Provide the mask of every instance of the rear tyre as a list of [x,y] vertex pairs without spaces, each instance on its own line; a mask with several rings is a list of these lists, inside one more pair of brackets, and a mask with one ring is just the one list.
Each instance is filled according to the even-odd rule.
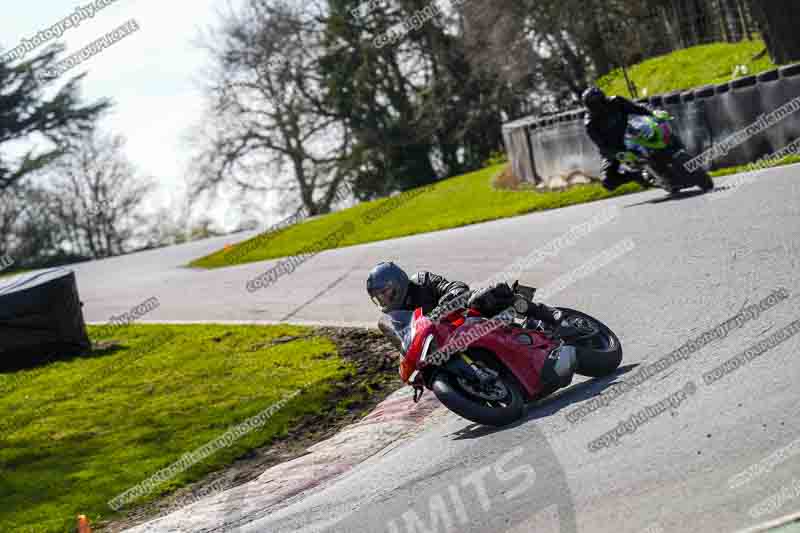
[[614,373],[621,363],[623,354],[621,344],[616,334],[602,322],[591,316],[576,310],[559,307],[561,311],[565,313],[567,321],[573,320],[586,321],[586,330],[589,331],[589,327],[594,328],[595,333],[589,336],[576,338],[574,342],[567,339],[567,343],[576,347],[577,355],[577,364],[576,373],[582,375],[590,377],[603,377]]
[[679,182],[674,175],[673,169],[668,165],[659,160],[655,160],[650,163],[652,171],[655,176],[653,180],[654,185],[666,191],[671,195],[677,194],[680,190]]
[[700,170],[696,172],[697,178],[697,184],[703,192],[710,192],[715,188],[715,184],[709,175],[705,170]]
[[715,185],[708,173],[703,168],[699,168],[693,171],[688,171],[689,164],[692,160],[691,156],[685,150],[681,150],[676,156],[673,165],[674,172],[678,173],[681,176],[685,176],[684,182],[689,186],[696,185],[704,192],[708,192],[714,189]]
[[436,397],[449,409],[464,418],[480,424],[497,427],[507,425],[523,417],[525,402],[521,388],[514,378],[506,374],[501,374],[498,378],[506,388],[508,394],[501,402],[492,402],[473,396],[460,385],[456,376],[445,370],[437,372],[431,387]]

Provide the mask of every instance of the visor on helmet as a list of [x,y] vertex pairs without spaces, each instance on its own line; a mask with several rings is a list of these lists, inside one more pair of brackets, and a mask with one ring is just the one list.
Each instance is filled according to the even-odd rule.
[[370,291],[371,298],[374,304],[381,309],[387,309],[392,306],[394,298],[394,288],[390,286],[387,286],[383,288]]

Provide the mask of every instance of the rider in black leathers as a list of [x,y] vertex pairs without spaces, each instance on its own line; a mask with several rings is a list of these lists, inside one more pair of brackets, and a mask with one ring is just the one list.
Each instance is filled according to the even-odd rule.
[[[510,289],[502,284],[474,291],[465,283],[458,281],[451,282],[442,276],[425,271],[419,272],[411,278],[398,266],[392,262],[380,262],[370,273],[367,280],[367,291],[374,303],[385,313],[398,310],[407,310],[412,311],[418,307],[422,308],[424,314],[433,318],[440,318],[448,311],[469,307],[478,308],[487,301],[503,300],[505,295]],[[529,307],[528,316],[558,328],[561,315],[560,311],[540,303],[534,303]]]
[[602,185],[608,190],[613,190],[625,183],[635,181],[643,185],[648,186],[640,172],[625,172],[621,171],[617,154],[625,150],[624,137],[627,126],[628,115],[634,114],[652,116],[652,111],[625,98],[617,96],[609,98],[598,88],[592,86],[583,93],[583,102],[587,109],[588,115],[585,122],[586,132],[599,149],[602,159]]
[[[513,291],[507,284],[501,283],[472,292],[466,283],[458,281],[451,282],[441,276],[425,271],[419,272],[410,279],[402,269],[392,262],[381,262],[373,268],[367,279],[367,293],[384,314],[378,325],[380,330],[401,350],[401,341],[387,321],[389,314],[399,310],[412,311],[421,306],[424,314],[434,320],[442,318],[450,312],[466,308],[476,309],[484,316],[497,314],[509,307],[513,298]],[[570,352],[551,351],[541,368],[541,378],[549,391],[566,386],[571,382],[575,367],[574,349]],[[550,329],[558,334],[570,335],[575,332],[566,322],[561,311],[539,303],[530,303],[526,316],[541,321]]]

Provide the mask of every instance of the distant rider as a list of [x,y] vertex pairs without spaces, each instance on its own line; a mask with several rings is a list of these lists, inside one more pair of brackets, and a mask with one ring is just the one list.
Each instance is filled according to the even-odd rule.
[[610,191],[628,182],[634,181],[646,186],[642,173],[637,171],[623,171],[620,167],[621,163],[617,158],[618,153],[625,151],[624,139],[629,115],[640,115],[653,116],[652,111],[621,96],[607,97],[603,91],[596,87],[591,87],[583,92],[582,101],[588,112],[585,123],[586,131],[588,135],[599,149],[602,159],[602,172],[601,177],[603,187]]

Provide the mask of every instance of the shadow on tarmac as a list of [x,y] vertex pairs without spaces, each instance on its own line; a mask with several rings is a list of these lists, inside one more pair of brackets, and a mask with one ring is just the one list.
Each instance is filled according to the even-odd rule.
[[519,420],[509,425],[501,427],[491,427],[473,423],[451,434],[454,440],[458,440],[479,438],[518,427],[531,421],[551,416],[562,409],[575,403],[587,400],[602,393],[602,391],[615,384],[617,378],[631,371],[637,367],[639,363],[620,366],[612,375],[601,378],[593,378],[571,386],[528,405],[526,414]]

